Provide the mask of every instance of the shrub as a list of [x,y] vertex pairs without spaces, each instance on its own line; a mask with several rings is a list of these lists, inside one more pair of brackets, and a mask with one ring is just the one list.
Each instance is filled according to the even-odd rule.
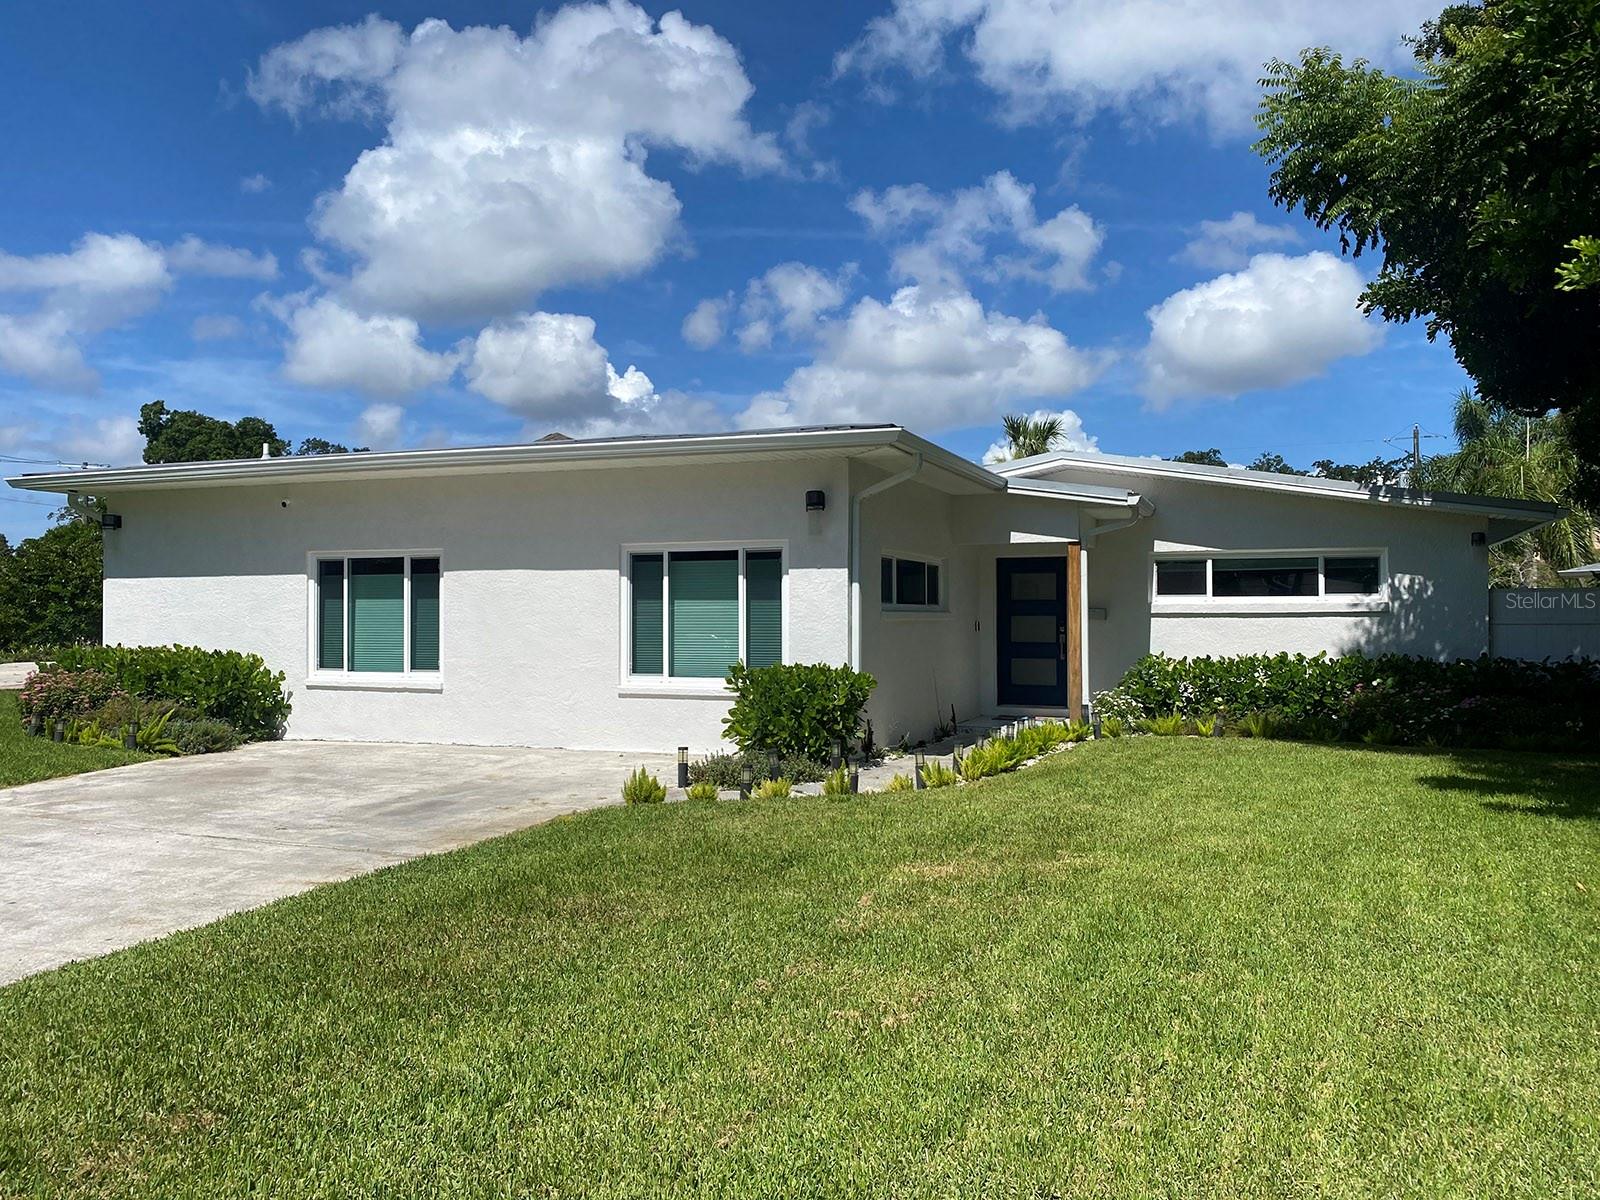
[[842,796],[851,794],[849,772],[845,767],[841,767],[829,773],[824,777],[822,791],[825,796]]
[[1600,661],[1533,663],[1486,657],[1448,662],[1398,655],[1329,657],[1280,654],[1178,660],[1151,654],[1134,665],[1114,690],[1095,697],[1099,713],[1135,722],[1174,712],[1189,718],[1214,714],[1230,725],[1245,713],[1271,713],[1277,735],[1327,740],[1365,740],[1386,744],[1561,749],[1580,749],[1600,741]]
[[715,800],[719,798],[719,790],[716,785],[706,781],[690,784],[686,792],[687,799],[700,801]]
[[900,792],[911,791],[915,789],[915,785],[911,776],[903,773],[897,773],[891,777],[882,790],[886,792]]
[[928,761],[924,763],[923,774],[924,787],[931,789],[951,786],[958,782],[959,776],[953,768],[939,761]]
[[623,802],[628,805],[662,803],[666,798],[666,788],[641,766],[629,776],[622,789]]
[[1214,715],[1193,718],[1193,731],[1201,737],[1210,737],[1216,734],[1220,718]]
[[237,748],[242,740],[235,729],[225,722],[209,718],[192,719],[173,719],[166,730],[181,754],[190,755],[223,752]]
[[[716,754],[689,764],[689,778],[691,783],[708,782],[720,789],[731,789],[740,787],[742,765],[748,760],[756,780],[767,777],[771,770],[768,758],[765,754],[738,755]],[[791,756],[780,759],[778,775],[794,782],[816,782],[825,778],[827,770],[822,764],[803,757]]]
[[1144,732],[1159,736],[1183,736],[1187,731],[1187,722],[1181,714],[1175,712],[1141,719],[1136,722],[1136,727]]
[[735,699],[724,722],[728,738],[746,754],[777,753],[823,763],[830,758],[838,742],[853,746],[862,730],[862,713],[876,683],[872,676],[851,669],[820,664],[781,664],[753,670],[737,662],[726,679]]
[[780,778],[763,780],[752,792],[752,798],[762,800],[778,800],[791,798],[792,792],[792,785],[790,779]]
[[1028,759],[1025,747],[1013,739],[997,738],[974,747],[963,756],[960,763],[960,771],[962,778],[970,782],[1015,769]]
[[1273,738],[1279,734],[1279,721],[1271,712],[1248,712],[1238,721],[1237,730],[1240,736],[1251,738]]
[[120,694],[116,679],[107,672],[96,670],[74,671],[52,666],[39,669],[28,676],[19,697],[19,708],[25,725],[35,716],[48,723],[61,719],[84,718],[105,706]]
[[227,722],[247,740],[269,740],[281,737],[290,709],[282,672],[270,672],[259,655],[178,646],[164,647],[78,646],[62,648],[56,659],[56,668],[69,671],[95,670],[109,675],[123,691],[148,699],[165,699],[203,716]]
[[1115,716],[1104,716],[1101,721],[1101,736],[1109,738],[1120,738],[1126,733],[1126,725],[1123,719]]

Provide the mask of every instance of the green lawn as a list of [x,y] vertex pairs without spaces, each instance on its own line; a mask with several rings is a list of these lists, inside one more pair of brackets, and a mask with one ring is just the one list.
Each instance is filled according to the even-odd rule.
[[20,725],[17,691],[0,691],[0,788],[144,761],[152,756],[142,753],[55,743],[47,738],[30,736]]
[[1600,1178],[1600,763],[1533,755],[1433,754],[1234,740],[1141,738],[1089,744],[1031,771],[955,791],[849,799],[698,803],[599,811],[313,892],[206,928],[0,989],[0,1194],[191,1196],[647,1196],[1595,1196]]

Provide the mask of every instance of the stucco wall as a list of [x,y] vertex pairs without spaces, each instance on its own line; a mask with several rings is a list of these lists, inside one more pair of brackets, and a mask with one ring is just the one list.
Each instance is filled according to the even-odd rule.
[[[1144,653],[1158,651],[1177,657],[1285,651],[1309,653],[1398,652],[1445,658],[1482,655],[1488,647],[1487,549],[1471,545],[1471,533],[1488,528],[1478,517],[1137,476],[1063,469],[1050,479],[1129,487],[1154,502],[1156,514],[1129,527],[1087,541],[1089,607],[1106,615],[1086,621],[1092,691],[1112,687],[1129,665]],[[1204,612],[1151,612],[1151,565],[1155,552],[1185,547],[1219,551],[1386,550],[1390,596],[1376,612],[1328,611],[1316,602],[1294,603],[1276,609],[1212,606]]]
[[1491,604],[1491,648],[1494,655],[1535,661],[1585,658],[1600,659],[1600,588],[1493,589]]
[[[106,537],[106,640],[134,644],[174,642],[255,651],[286,674],[294,705],[288,734],[300,738],[659,749],[686,743],[699,752],[718,745],[727,699],[622,695],[620,557],[623,544],[731,539],[757,545],[787,542],[789,658],[842,663],[846,657],[846,471],[842,461],[810,461],[473,475],[373,482],[133,493],[112,498],[125,526]],[[309,686],[307,552],[438,549],[442,557],[441,692],[395,692]],[[826,512],[806,514],[803,493],[817,487],[829,493]]]
[[[862,667],[879,681],[869,708],[877,740],[891,745],[905,734],[914,742],[928,736],[941,720],[948,720],[952,704],[961,720],[979,712],[977,631],[980,578],[976,550],[953,541],[952,521],[970,499],[950,496],[912,481],[865,500],[862,507]],[[883,612],[880,597],[880,560],[885,553],[943,560],[942,585],[948,610],[928,613]],[[857,464],[853,484],[858,491],[882,478],[881,474]]]

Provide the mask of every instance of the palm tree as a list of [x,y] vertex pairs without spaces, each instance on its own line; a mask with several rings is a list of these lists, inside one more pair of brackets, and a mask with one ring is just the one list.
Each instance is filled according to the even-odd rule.
[[1570,511],[1567,517],[1496,547],[1491,555],[1491,583],[1496,586],[1550,586],[1567,582],[1554,572],[1595,560],[1597,522],[1592,514],[1576,506],[1571,499],[1578,466],[1564,414],[1529,419],[1496,407],[1466,389],[1457,395],[1453,429],[1460,447],[1456,453],[1431,457],[1422,464],[1419,486],[1480,495],[1558,503]]
[[1048,453],[1062,437],[1062,423],[1059,417],[1047,415],[1029,416],[1017,414],[1003,416],[1003,431],[1009,444],[1008,457],[1013,459],[1030,457]]

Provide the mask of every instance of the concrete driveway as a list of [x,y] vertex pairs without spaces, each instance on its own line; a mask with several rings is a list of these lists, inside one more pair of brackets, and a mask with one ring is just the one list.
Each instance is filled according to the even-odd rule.
[[451,849],[569,813],[619,801],[621,782],[640,764],[671,786],[674,762],[667,756],[508,748],[279,741],[252,745],[228,754],[159,761],[0,790],[0,984],[79,958],[93,956],[421,855]]

